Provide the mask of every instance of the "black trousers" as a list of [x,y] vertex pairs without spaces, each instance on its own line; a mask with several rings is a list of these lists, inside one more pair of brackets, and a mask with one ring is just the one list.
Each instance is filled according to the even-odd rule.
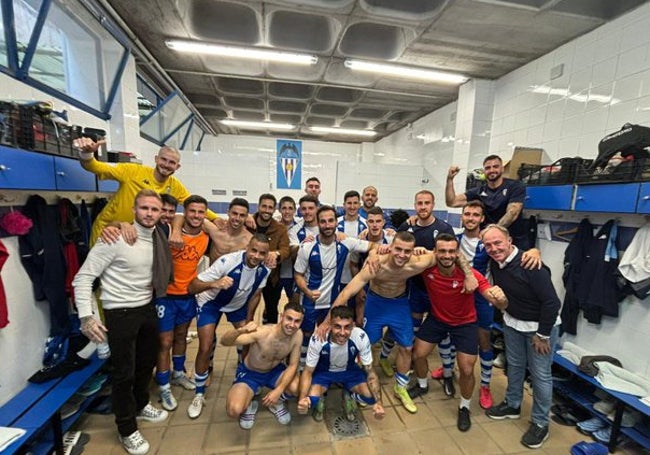
[[274,286],[267,282],[266,286],[262,289],[262,293],[264,300],[265,307],[263,315],[263,319],[264,323],[274,324],[278,322],[278,307],[281,296],[282,288],[279,278],[278,281]]
[[105,320],[107,329],[113,369],[112,404],[118,431],[121,436],[128,436],[137,430],[136,414],[149,403],[149,385],[156,362],[158,350],[158,338],[157,317],[153,303],[141,307],[125,309],[104,310]]

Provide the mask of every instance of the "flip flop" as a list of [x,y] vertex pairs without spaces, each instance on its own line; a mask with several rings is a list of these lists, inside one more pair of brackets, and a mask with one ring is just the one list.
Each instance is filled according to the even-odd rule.
[[604,445],[600,443],[596,442],[589,442],[583,441],[578,443],[571,447],[570,451],[571,455],[608,455],[608,448]]

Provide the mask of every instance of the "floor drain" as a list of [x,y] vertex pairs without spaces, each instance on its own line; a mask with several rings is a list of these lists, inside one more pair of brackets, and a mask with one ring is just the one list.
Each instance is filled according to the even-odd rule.
[[356,438],[366,436],[368,435],[368,430],[362,417],[360,417],[358,412],[357,417],[354,421],[349,421],[345,415],[341,415],[335,416],[327,421],[328,426],[334,438],[339,439]]

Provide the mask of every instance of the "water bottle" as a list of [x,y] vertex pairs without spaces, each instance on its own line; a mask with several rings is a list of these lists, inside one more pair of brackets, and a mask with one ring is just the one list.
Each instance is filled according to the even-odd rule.
[[96,343],[97,349],[97,354],[99,359],[104,359],[102,360],[109,358],[111,354],[109,344],[106,342]]

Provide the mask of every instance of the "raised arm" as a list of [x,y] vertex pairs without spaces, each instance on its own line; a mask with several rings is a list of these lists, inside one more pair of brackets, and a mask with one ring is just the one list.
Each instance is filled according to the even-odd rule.
[[456,261],[456,265],[464,272],[465,278],[462,293],[473,293],[478,287],[478,282],[474,274],[471,266],[469,262],[463,254],[458,254]]
[[225,276],[218,279],[210,281],[203,281],[198,278],[194,278],[188,287],[188,292],[195,295],[210,289],[227,289],[231,287],[234,282],[232,278],[228,276]]
[[506,212],[500,220],[499,220],[497,224],[506,228],[510,226],[520,215],[523,208],[523,202],[511,202],[507,205]]
[[[351,298],[364,288],[365,285],[373,278],[374,274],[369,266],[364,266],[360,272],[351,280],[339,294],[336,299],[332,304],[332,308],[346,304]],[[328,330],[330,326],[330,320],[331,308],[327,316],[319,326],[315,329],[315,335],[321,340],[325,339]]]
[[184,223],[184,216],[181,214],[176,214],[170,224],[170,233],[169,242],[171,246],[178,249],[182,249],[184,243],[182,237],[182,230]]
[[446,205],[449,207],[462,207],[467,201],[467,196],[463,193],[457,195],[454,188],[453,180],[455,176],[459,173],[460,169],[458,166],[451,166],[449,169],[447,179],[446,181],[445,194]]
[[231,329],[221,336],[221,343],[223,346],[248,345],[257,341],[259,334],[257,324],[253,321],[251,321],[239,328]]

